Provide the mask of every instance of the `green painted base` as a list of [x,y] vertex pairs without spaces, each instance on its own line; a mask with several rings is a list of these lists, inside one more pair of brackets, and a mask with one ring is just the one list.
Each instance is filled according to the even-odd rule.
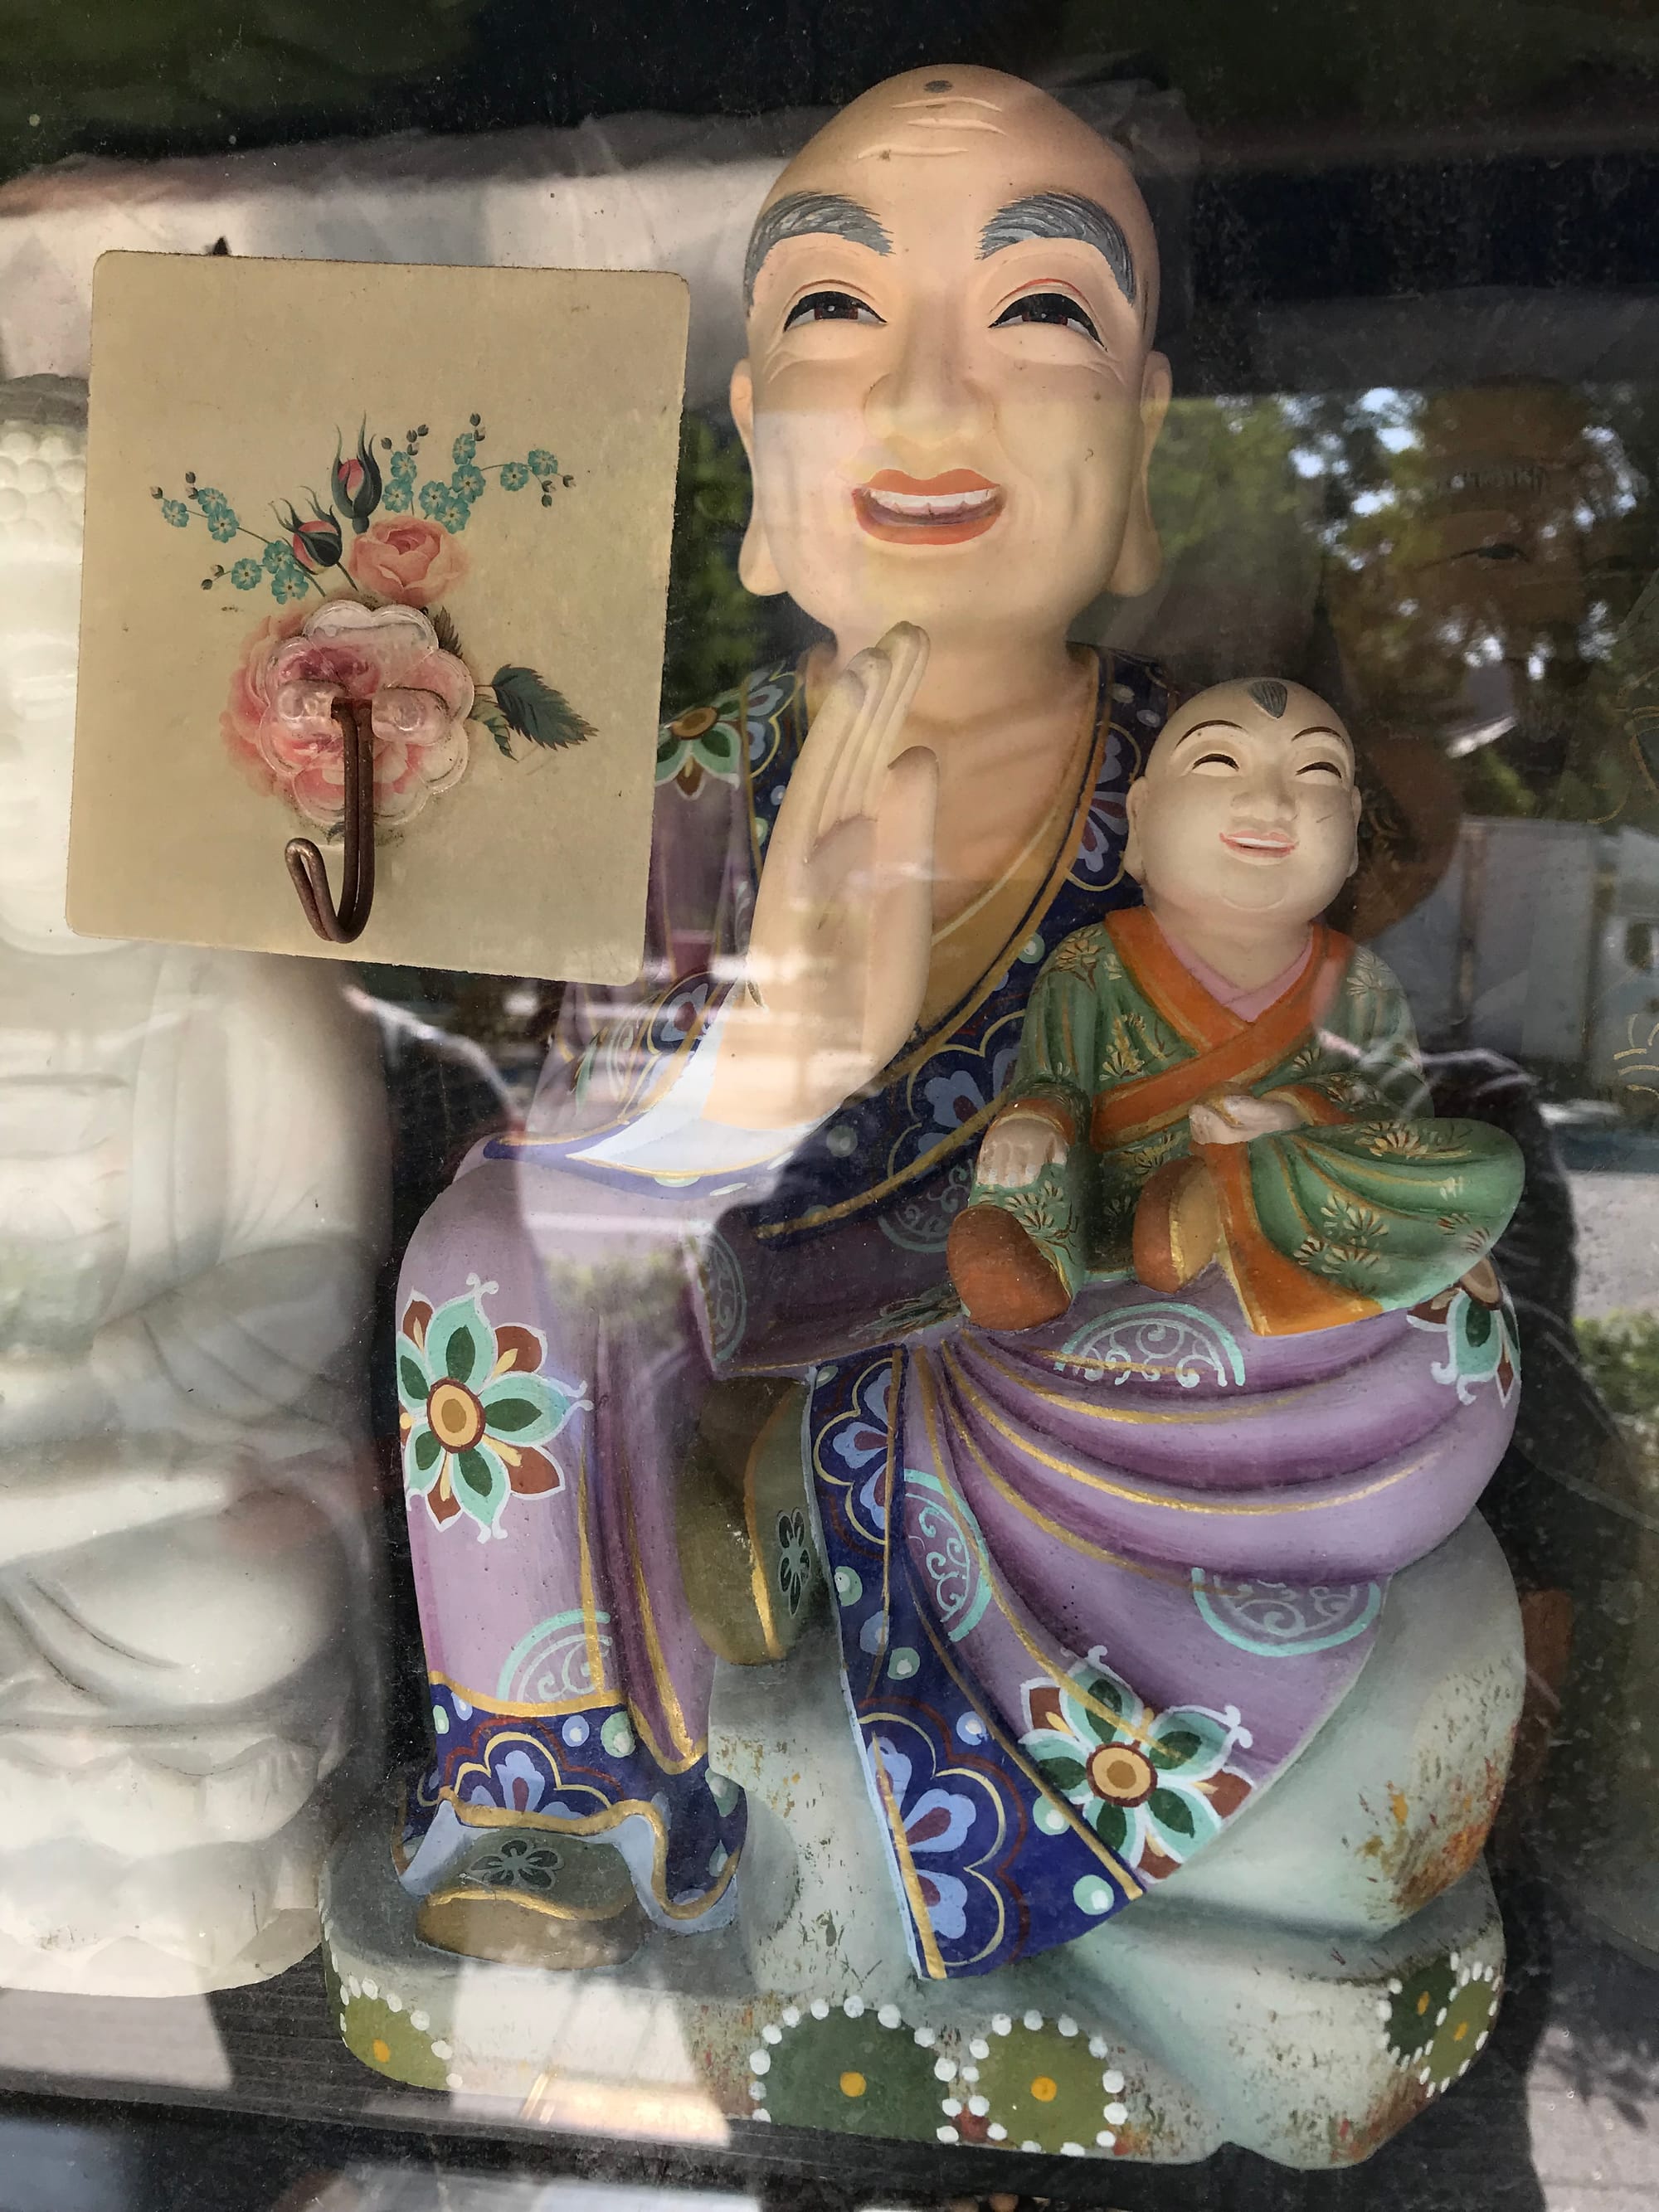
[[[389,1807],[359,1827],[331,1862],[323,1890],[325,1972],[346,2045],[366,2066],[401,2082],[452,2093],[463,2106],[568,2130],[693,2145],[727,2142],[736,2130],[769,2124],[941,2146],[960,2144],[1114,2160],[1176,2164],[1203,2158],[1229,2138],[1226,2126],[1166,2065],[1086,2014],[1012,2004],[1014,1975],[943,1988],[905,1982],[903,2001],[766,1994],[754,1985],[740,1927],[690,1938],[654,1932],[623,1966],[563,1972],[493,1963],[437,1950],[418,1938],[415,1907],[391,1869]],[[1364,2157],[1467,2069],[1486,2039],[1501,1987],[1502,1938],[1483,1873],[1420,1917],[1428,1954],[1392,1975],[1374,1960],[1309,1982],[1328,1981],[1342,2018],[1358,2029],[1365,2102],[1295,2161],[1334,2166]],[[1445,1947],[1446,1928],[1467,1931],[1461,1951]]]

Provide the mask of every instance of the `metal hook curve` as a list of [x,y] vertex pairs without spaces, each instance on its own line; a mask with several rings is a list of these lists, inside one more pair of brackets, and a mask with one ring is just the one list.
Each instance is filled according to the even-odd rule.
[[343,945],[356,940],[368,921],[374,890],[374,821],[372,702],[335,700],[331,711],[341,731],[343,767],[343,863],[340,905],[334,905],[322,853],[311,839],[294,837],[285,846],[285,864],[312,930],[326,941]]

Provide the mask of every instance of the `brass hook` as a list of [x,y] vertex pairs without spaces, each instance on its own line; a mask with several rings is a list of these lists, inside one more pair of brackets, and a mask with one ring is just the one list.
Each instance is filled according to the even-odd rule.
[[305,838],[292,838],[285,847],[285,862],[307,920],[314,932],[327,941],[342,944],[356,940],[368,922],[374,893],[374,811],[372,702],[336,700],[331,710],[341,732],[343,763],[343,866],[340,908],[333,905],[324,859],[315,842]]

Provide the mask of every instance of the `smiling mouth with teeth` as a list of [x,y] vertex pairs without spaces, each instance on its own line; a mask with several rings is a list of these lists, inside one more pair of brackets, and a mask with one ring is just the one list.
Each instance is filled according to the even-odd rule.
[[896,471],[881,471],[852,494],[860,526],[870,535],[888,543],[934,545],[955,544],[981,535],[993,526],[1000,512],[1004,500],[1000,488],[974,471],[958,468],[923,481]]
[[1221,842],[1242,856],[1255,860],[1279,860],[1295,850],[1297,840],[1283,833],[1268,830],[1258,832],[1239,831],[1221,833]]

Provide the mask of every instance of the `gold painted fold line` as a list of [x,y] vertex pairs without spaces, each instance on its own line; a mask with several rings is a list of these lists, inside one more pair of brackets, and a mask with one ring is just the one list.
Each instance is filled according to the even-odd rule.
[[[987,1565],[983,1570],[996,1607],[1030,1659],[1057,1687],[1118,1732],[1144,1744],[1151,1741],[1145,1732],[1127,1723],[1083,1690],[1069,1671],[1055,1672],[1056,1660],[1038,1644],[1016,1608],[1019,1601],[1004,1590]],[[922,1378],[923,1399],[928,1402],[927,1424],[936,1465],[943,1468],[950,1464],[939,1453],[934,1386],[930,1376]],[[980,1456],[964,1431],[963,1439]],[[932,1636],[932,1626],[925,1613],[921,1616]]]
[[[1129,1902],[1144,1895],[1146,1885],[1110,1851],[1067,1800],[1054,1796],[1037,1778],[1018,1741],[1011,1735],[998,1716],[974,1701],[972,1692],[925,1616],[923,1626],[943,1666],[962,1696],[988,1728],[1005,1753],[1019,1769],[1035,1790],[1064,1815],[1074,1832],[1122,1888]],[[1068,1680],[1067,1688],[1074,1693],[1076,1686]]]
[[933,1929],[918,1876],[878,1745],[866,1741],[866,1755],[886,1821],[895,1856],[915,1927],[928,1978],[941,1981],[948,1976]]
[[998,1472],[971,1433],[963,1428],[957,1433],[980,1471],[1004,1501],[1048,1535],[1094,1560],[1185,1594],[1190,1588],[1190,1569],[1151,1563],[1122,1553],[1066,1527],[1025,1498]]
[[[1068,1455],[1052,1454],[1019,1435],[959,1367],[953,1367],[953,1384],[982,1419],[1028,1460],[1129,1504],[1159,1511],[1179,1511],[1219,1518],[1268,1516],[1328,1510],[1382,1493],[1421,1471],[1427,1463],[1426,1455],[1360,1486],[1331,1492],[1328,1495],[1286,1502],[1258,1500],[1213,1503],[1177,1498],[1101,1475]],[[941,1355],[948,1361],[951,1356],[947,1347]]]
[[623,1710],[626,1701],[620,1693],[606,1688],[547,1703],[505,1702],[494,1696],[478,1692],[447,1674],[432,1671],[428,1678],[434,1685],[441,1686],[480,1711],[491,1716],[516,1718],[558,1717],[574,1712],[586,1712],[609,1703],[612,1710]]
[[[507,1154],[532,1151],[553,1144],[563,1148],[595,1143],[624,1131],[659,1102],[684,1072],[688,1053],[696,1047],[724,995],[711,986],[710,997],[671,1054],[656,1055],[638,1068],[623,1098],[615,1103],[613,1119],[591,1127],[568,1133],[502,1132],[487,1140],[500,1152]],[[683,988],[684,979],[667,986],[651,1003],[650,1010],[633,1019],[637,1040],[642,1040],[662,1007]],[[629,1048],[630,1056],[641,1056],[641,1045],[637,1042]],[[649,1097],[638,1097],[641,1086],[650,1085]],[[601,1163],[609,1170],[618,1164]]]
[[[1070,827],[1047,878],[975,988],[945,1016],[933,1030],[860,1096],[896,1086],[920,1069],[979,1010],[1065,888],[1079,852],[1099,783],[1107,739],[1113,733],[1109,684],[1115,657],[1096,655],[1095,728]],[[836,1206],[809,1211],[787,1221],[763,1224],[754,1233],[766,1241],[829,1224],[867,1209],[896,1189],[938,1170],[982,1130],[999,1107],[994,1100],[967,1124],[902,1170]],[[1139,750],[1133,732],[1123,733]]]
[[[1133,1899],[1143,1893],[1134,1876],[1102,1842],[1068,1801],[1054,1794],[1038,1778],[1018,1740],[1010,1735],[1000,1717],[979,1700],[964,1680],[928,1615],[922,1610],[919,1618],[938,1658],[966,1702],[992,1731],[1002,1748],[1040,1796],[1060,1811],[1073,1830]],[[1054,1686],[1109,1722],[1115,1729],[1145,1741],[1139,1731],[1129,1729],[1090,1698],[1068,1674],[1056,1674],[1054,1662],[1035,1644],[1022,1624],[1010,1611],[993,1581],[993,1591],[1000,1609],[1033,1662]],[[930,1379],[923,1378],[923,1394],[926,1400],[931,1387]],[[935,1461],[942,1468],[949,1462]]]
[[865,1211],[894,1192],[939,1170],[984,1131],[1001,1104],[995,1099],[909,1166],[833,1206],[813,1209],[788,1221],[758,1225],[754,1231],[757,1240],[774,1240],[787,1234],[822,1228]]
[[688,1753],[679,1754],[662,1746],[649,1719],[634,1701],[612,1690],[598,1698],[577,1697],[549,1704],[520,1704],[478,1696],[448,1677],[434,1674],[428,1680],[448,1688],[492,1718],[537,1721],[592,1711],[596,1705],[609,1700],[611,1712],[623,1712],[651,1758],[665,1773],[677,1776],[688,1771],[707,1754],[707,1739],[695,1742]]

